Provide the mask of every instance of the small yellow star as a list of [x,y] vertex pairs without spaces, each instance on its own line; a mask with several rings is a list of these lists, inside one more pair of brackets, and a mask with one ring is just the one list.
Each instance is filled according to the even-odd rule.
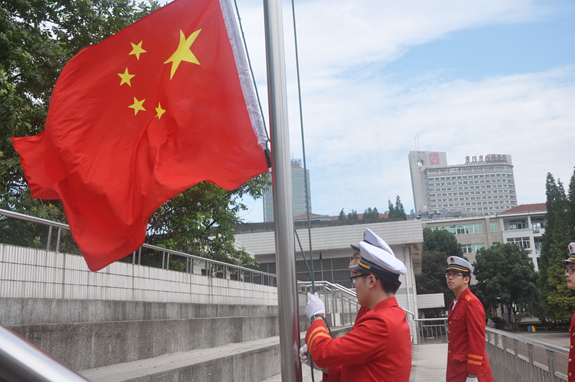
[[131,87],[131,83],[130,80],[136,75],[133,75],[129,74],[128,69],[129,68],[126,68],[124,73],[116,73],[120,76],[121,80],[120,86],[126,83],[127,84]]
[[144,41],[140,41],[137,45],[133,43],[131,43],[132,47],[132,51],[128,54],[131,55],[136,55],[137,59],[138,61],[141,53],[145,53],[147,52],[143,49],[142,48],[142,42]]
[[163,109],[162,110],[160,102],[159,104],[158,102],[158,107],[155,108],[155,109],[157,113],[156,117],[158,117],[158,119],[161,119],[161,116],[167,111]]
[[186,39],[184,33],[180,29],[180,41],[178,46],[176,50],[168,60],[163,63],[166,64],[172,62],[171,73],[170,80],[172,78],[177,69],[181,61],[194,63],[200,65],[199,61],[197,59],[191,50],[190,51],[191,46],[201,31],[201,28],[193,33]]
[[146,111],[144,107],[143,106],[144,101],[145,103],[145,99],[140,101],[137,100],[135,96],[134,99],[134,104],[130,105],[129,108],[133,108],[136,116],[139,110]]

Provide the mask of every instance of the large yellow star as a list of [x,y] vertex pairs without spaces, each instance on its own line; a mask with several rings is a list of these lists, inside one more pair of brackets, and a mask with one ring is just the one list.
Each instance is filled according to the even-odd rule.
[[127,84],[131,87],[131,83],[130,80],[136,75],[133,75],[129,74],[128,69],[129,68],[126,68],[124,73],[116,73],[120,76],[121,80],[120,86],[126,83]]
[[138,61],[141,53],[146,53],[146,52],[142,47],[142,42],[144,41],[141,41],[137,44],[131,43],[132,47],[132,51],[128,54],[131,55],[136,55],[137,59]]
[[201,28],[193,33],[186,39],[184,33],[180,29],[180,41],[178,46],[176,50],[168,60],[163,63],[166,64],[172,62],[171,73],[170,80],[172,78],[177,69],[181,61],[194,63],[200,65],[199,61],[197,59],[190,49],[191,46],[200,32],[201,32]]
[[158,119],[161,119],[161,116],[167,111],[163,109],[162,110],[160,102],[159,104],[158,102],[158,107],[155,108],[155,109],[157,113],[156,117],[158,117]]
[[135,96],[134,99],[134,104],[130,105],[129,108],[133,108],[135,114],[136,116],[139,110],[146,111],[144,107],[143,106],[144,101],[145,103],[145,99],[138,101]]

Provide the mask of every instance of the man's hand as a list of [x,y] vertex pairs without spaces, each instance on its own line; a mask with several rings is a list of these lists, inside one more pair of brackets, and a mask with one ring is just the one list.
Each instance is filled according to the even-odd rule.
[[321,314],[325,315],[325,306],[323,302],[319,297],[319,296],[316,291],[313,295],[309,295],[309,300],[306,307],[306,314],[309,320],[313,316],[317,314]]
[[[311,367],[310,363],[310,359],[311,357],[308,351],[308,349],[307,344],[305,345],[299,349],[299,357],[302,364],[305,364]],[[316,365],[318,364],[313,363],[313,368],[317,370],[322,371],[322,369],[321,368]]]

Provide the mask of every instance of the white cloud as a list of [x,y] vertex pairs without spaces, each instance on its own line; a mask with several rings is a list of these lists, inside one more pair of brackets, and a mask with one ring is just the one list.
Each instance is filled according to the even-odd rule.
[[[303,105],[307,156],[311,177],[313,212],[337,214],[341,208],[362,210],[376,205],[381,211],[386,209],[388,200],[400,195],[407,211],[412,208],[413,202],[407,157],[408,152],[415,149],[414,137],[418,134],[420,150],[447,151],[449,164],[462,163],[466,155],[494,153],[511,154],[514,162],[518,200],[520,204],[543,202],[545,175],[550,172],[567,183],[575,165],[569,143],[575,141],[575,66],[552,68],[539,73],[488,77],[473,81],[461,79],[445,79],[438,73],[421,72],[420,77],[399,80],[382,74],[386,64],[400,59],[409,49],[422,44],[448,38],[456,32],[494,25],[533,22],[553,15],[566,4],[559,1],[510,0],[470,1],[465,2],[449,0],[400,2],[367,0],[346,1],[334,0],[296,1],[297,26],[303,95]],[[267,107],[264,30],[261,0],[238,0],[244,28],[265,114]],[[291,151],[299,158],[301,149],[291,12],[291,2],[284,3],[284,29],[289,107]],[[261,201],[256,201],[246,221],[261,221]]]

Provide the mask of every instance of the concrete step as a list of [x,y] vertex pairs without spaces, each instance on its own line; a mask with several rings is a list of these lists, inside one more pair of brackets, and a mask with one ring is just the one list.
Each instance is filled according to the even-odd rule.
[[[175,381],[216,382],[226,381],[247,382],[263,381],[279,374],[281,370],[281,362],[279,350],[279,336],[220,346],[215,348],[187,351],[144,360],[128,362],[109,366],[80,371],[84,377],[93,382],[171,382]],[[352,327],[331,328],[333,335],[338,337],[348,332]],[[305,332],[301,332],[302,344]]]
[[278,305],[236,305],[151,302],[131,301],[97,300],[53,299],[29,298],[1,298],[0,303],[0,323],[6,326],[87,322],[131,321],[140,320],[168,320],[223,317],[268,316],[278,316]]
[[142,360],[179,352],[217,347],[229,344],[257,340],[279,335],[279,318],[275,316],[252,316],[248,317],[225,317],[172,320],[124,321],[109,322],[57,324],[24,325],[8,327],[13,331],[32,342],[74,370],[79,370],[111,365],[124,362]]

